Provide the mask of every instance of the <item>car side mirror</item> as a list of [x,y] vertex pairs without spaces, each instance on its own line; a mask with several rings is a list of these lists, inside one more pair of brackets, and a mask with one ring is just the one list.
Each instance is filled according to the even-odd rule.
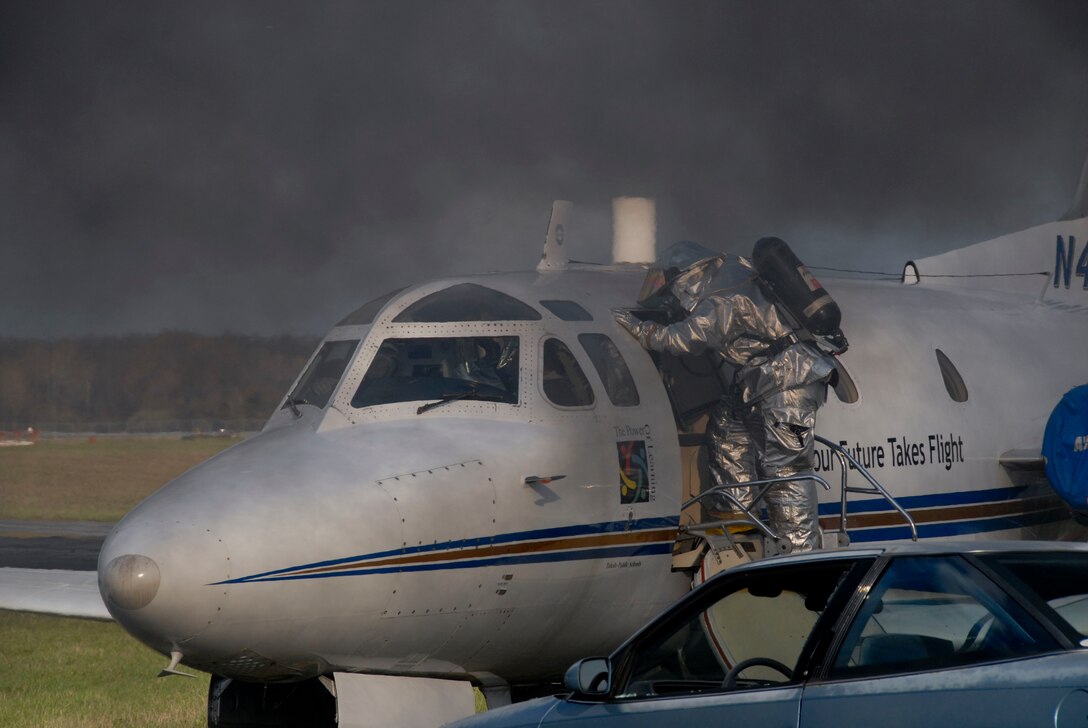
[[564,677],[564,684],[567,689],[586,695],[606,695],[611,689],[611,664],[609,658],[599,657],[586,658],[577,662],[569,668]]

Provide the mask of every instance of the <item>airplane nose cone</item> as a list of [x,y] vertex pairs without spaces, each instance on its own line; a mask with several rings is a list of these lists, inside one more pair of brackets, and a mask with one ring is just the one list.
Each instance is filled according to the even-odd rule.
[[137,554],[125,554],[112,559],[100,572],[100,591],[103,597],[108,603],[125,610],[138,610],[150,604],[158,592],[161,581],[161,574],[155,561],[149,557]]
[[104,543],[99,558],[99,590],[109,612],[122,627],[149,646],[164,653],[180,647],[187,657],[193,642],[222,617],[227,601],[226,589],[218,584],[230,577],[230,556],[225,543],[210,527],[209,519],[169,519],[156,506],[138,508],[118,525]]

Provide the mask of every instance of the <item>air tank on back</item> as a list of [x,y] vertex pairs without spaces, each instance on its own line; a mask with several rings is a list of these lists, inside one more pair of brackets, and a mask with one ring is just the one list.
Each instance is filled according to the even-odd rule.
[[841,312],[837,304],[819,282],[807,269],[783,240],[775,237],[766,237],[757,241],[753,250],[752,261],[760,276],[771,288],[773,293],[803,327],[816,336],[831,336],[840,331]]

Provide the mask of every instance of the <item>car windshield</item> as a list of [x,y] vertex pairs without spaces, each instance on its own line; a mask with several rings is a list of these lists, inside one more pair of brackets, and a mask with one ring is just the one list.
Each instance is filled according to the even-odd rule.
[[359,408],[400,402],[450,400],[480,400],[516,404],[518,399],[519,338],[514,336],[476,336],[478,337],[389,339],[382,343],[351,402],[353,407]]

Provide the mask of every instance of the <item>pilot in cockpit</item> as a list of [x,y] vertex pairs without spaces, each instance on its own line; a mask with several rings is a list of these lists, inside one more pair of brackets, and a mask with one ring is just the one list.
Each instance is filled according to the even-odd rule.
[[498,371],[502,352],[502,344],[495,340],[483,337],[457,339],[454,357],[445,363],[443,375],[450,379],[458,379],[500,388],[505,388]]

